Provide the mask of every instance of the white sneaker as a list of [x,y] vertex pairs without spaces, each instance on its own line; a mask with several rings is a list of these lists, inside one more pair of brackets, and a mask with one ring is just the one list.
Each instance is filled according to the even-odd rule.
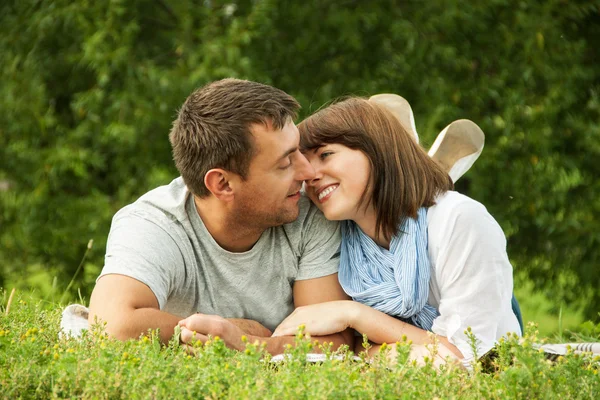
[[[483,132],[473,121],[462,119],[453,122],[444,129],[437,137],[428,153],[432,159],[442,166],[451,178],[455,182],[466,173],[478,158],[483,150],[485,138]],[[401,123],[406,130],[415,137],[417,144],[419,140],[412,110],[407,100],[397,94],[378,94],[370,97],[369,101],[385,106]]]
[[485,137],[483,132],[478,125],[471,121],[466,119],[462,119],[453,122],[446,127],[438,136],[428,153],[430,157],[444,168],[454,182],[467,172],[480,155],[484,147]]
[[413,112],[410,105],[407,100],[400,96],[395,94],[378,94],[370,97],[369,101],[382,105],[389,109],[397,119],[398,119],[405,129],[415,137],[417,143],[419,143],[419,139],[416,128]]
[[59,337],[80,337],[83,331],[89,329],[88,319],[89,313],[89,309],[83,305],[75,304],[71,304],[64,309],[61,317]]

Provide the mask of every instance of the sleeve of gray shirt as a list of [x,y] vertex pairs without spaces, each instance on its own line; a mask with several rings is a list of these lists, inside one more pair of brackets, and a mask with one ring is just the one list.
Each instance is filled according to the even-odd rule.
[[116,214],[113,220],[108,238],[104,267],[100,276],[111,274],[118,274],[128,276],[142,282],[150,288],[156,297],[159,304],[159,309],[163,309],[170,294],[171,289],[177,285],[176,280],[178,276],[183,276],[184,262],[181,252],[175,241],[166,231],[151,220],[150,216],[142,211],[132,211],[126,212],[122,211]]
[[340,255],[341,233],[338,221],[330,221],[326,219],[320,210],[315,206],[311,204],[309,211],[306,216],[303,226],[301,250],[298,273],[296,280],[304,280],[317,278],[337,273],[339,268]]

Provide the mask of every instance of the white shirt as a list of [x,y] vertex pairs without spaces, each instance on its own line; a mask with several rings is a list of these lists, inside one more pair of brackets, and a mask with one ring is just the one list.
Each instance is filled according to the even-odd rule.
[[477,339],[477,356],[481,357],[492,348],[498,339],[510,332],[521,334],[519,323],[512,310],[511,301],[513,290],[513,281],[512,268],[506,250],[506,239],[500,226],[481,203],[454,191],[448,191],[436,200],[436,204],[428,209],[428,249],[432,270],[429,298],[429,304],[437,308],[440,314],[433,322],[432,331],[446,338],[460,350],[466,361],[473,359],[473,353],[470,342],[464,332],[470,326]]

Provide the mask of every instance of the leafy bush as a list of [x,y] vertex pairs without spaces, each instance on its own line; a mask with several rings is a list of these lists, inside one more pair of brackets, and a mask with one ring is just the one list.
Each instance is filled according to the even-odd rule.
[[[407,360],[408,343],[400,343],[397,348],[399,362],[394,365],[388,363],[385,351],[371,363],[356,361],[347,354],[339,359],[331,357],[321,364],[306,363],[306,354],[313,350],[313,344],[300,331],[295,346],[287,350],[287,358],[281,363],[272,363],[260,344],[248,343],[244,353],[227,349],[219,338],[213,338],[208,344],[195,346],[196,356],[188,355],[179,344],[176,335],[167,346],[161,346],[157,332],[150,332],[136,340],[121,342],[106,338],[101,325],[96,325],[79,340],[58,338],[60,311],[54,304],[45,304],[17,293],[7,314],[6,306],[0,307],[0,383],[3,398],[79,397],[84,398],[302,398],[308,399],[329,398],[545,398],[595,398],[600,388],[598,373],[600,359],[587,355],[567,355],[555,363],[547,361],[543,354],[533,348],[531,344],[538,341],[534,326],[529,326],[527,335],[521,340],[513,335],[498,345],[498,356],[485,373],[480,364],[475,365],[472,373],[456,368],[435,369],[430,362],[420,368]],[[1,292],[2,305],[7,303],[7,293]],[[326,347],[326,354],[333,355]]]

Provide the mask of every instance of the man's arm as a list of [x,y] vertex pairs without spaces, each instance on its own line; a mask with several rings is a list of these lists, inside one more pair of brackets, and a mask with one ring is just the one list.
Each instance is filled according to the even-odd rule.
[[[241,339],[243,332],[229,321],[217,316],[211,315],[197,314],[180,321],[182,328],[182,334],[181,339],[185,344],[195,340],[207,341],[208,335],[221,337],[229,347],[239,350],[243,350],[245,346]],[[296,307],[334,300],[344,300],[349,299],[338,284],[337,273],[323,277],[295,282],[293,290],[294,301]],[[295,336],[265,337],[250,335],[246,335],[250,342],[265,342],[267,351],[273,355],[283,353],[286,345],[295,343]],[[340,345],[346,344],[353,348],[353,335],[351,331],[345,331],[336,334],[313,338],[321,342],[333,342],[333,348],[337,349]]]
[[106,322],[106,332],[111,336],[121,340],[136,338],[150,329],[160,329],[160,336],[163,343],[168,342],[173,335],[174,329],[181,317],[170,314],[159,310],[158,300],[150,288],[136,279],[124,275],[110,274],[99,278],[91,295],[89,321],[91,326],[96,320]]
[[[111,274],[100,277],[91,295],[89,321],[90,325],[94,324],[96,320],[106,322],[106,332],[111,336],[120,340],[125,340],[138,337],[150,329],[160,329],[160,338],[163,343],[167,343],[173,335],[175,326],[183,317],[174,315],[160,310],[156,297],[148,286],[133,278],[124,275]],[[266,328],[256,321],[241,319],[232,319],[227,320],[240,329],[242,333],[250,335],[261,335],[270,336],[271,332]]]
[[243,332],[247,335],[250,335],[264,337],[268,337],[272,335],[272,332],[267,328],[257,321],[252,320],[248,319],[232,318],[227,318],[227,320],[239,328]]

